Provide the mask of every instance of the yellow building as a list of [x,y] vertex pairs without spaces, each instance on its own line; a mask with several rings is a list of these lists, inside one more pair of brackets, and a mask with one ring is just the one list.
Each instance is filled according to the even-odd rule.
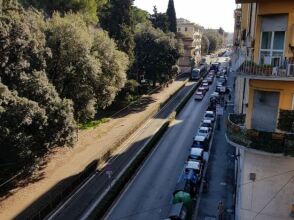
[[[240,62],[238,70],[238,76],[236,82],[236,107],[238,113],[246,113],[246,127],[249,129],[258,129],[266,131],[277,131],[277,123],[280,109],[292,110],[293,106],[294,88],[294,67],[293,63],[294,47],[294,0],[237,0],[236,3],[242,3],[241,7],[242,11],[241,27],[242,31],[242,42],[240,46],[240,50],[245,51],[244,59]],[[259,95],[261,100],[266,100],[269,102],[258,102]],[[262,113],[266,113],[266,117]]]
[[241,23],[235,31],[236,36],[241,35],[239,44],[235,47],[235,57],[233,67],[236,73],[235,88],[235,114],[231,114],[228,118],[226,137],[229,143],[236,147],[236,171],[237,175],[236,180],[236,219],[244,220],[251,219],[264,220],[293,219],[294,193],[294,136],[293,131],[283,129],[279,122],[282,114],[288,114],[290,127],[294,124],[289,115],[293,114],[294,104],[294,0],[235,0],[241,10],[241,18],[237,16]]

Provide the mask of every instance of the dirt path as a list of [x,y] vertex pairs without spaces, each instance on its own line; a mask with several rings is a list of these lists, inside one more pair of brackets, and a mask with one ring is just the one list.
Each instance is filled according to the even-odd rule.
[[0,219],[11,219],[18,215],[18,214],[42,195],[62,180],[79,173],[92,161],[103,156],[108,151],[121,145],[126,138],[147,120],[152,115],[159,109],[161,104],[165,102],[168,98],[184,84],[184,80],[180,80],[174,82],[168,87],[152,95],[143,97],[141,103],[133,107],[128,114],[117,116],[106,123],[94,129],[80,131],[78,141],[74,148],[59,148],[50,156],[49,161],[45,169],[43,171],[44,178],[23,188],[15,189],[10,197],[0,203]]

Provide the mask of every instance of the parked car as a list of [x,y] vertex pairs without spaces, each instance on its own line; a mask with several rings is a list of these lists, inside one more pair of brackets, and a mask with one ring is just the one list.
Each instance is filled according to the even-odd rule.
[[204,87],[203,88],[202,86],[198,88],[198,92],[201,92],[205,95],[207,91]]
[[206,127],[200,127],[198,130],[197,135],[200,136],[204,136],[208,141],[211,137],[211,132],[212,134],[211,130],[213,129]]
[[199,91],[197,91],[195,95],[194,101],[195,100],[201,100],[199,101],[203,100],[204,96],[203,92]]
[[210,97],[212,98],[213,97],[218,98],[219,97],[219,93],[217,92],[213,92]]
[[204,150],[200,148],[191,148],[190,150],[189,159],[192,160],[199,161],[203,161],[203,156]]
[[185,205],[183,204],[185,203],[177,203],[172,205],[169,212],[168,217],[166,220],[185,220],[187,217],[187,209]]
[[209,76],[206,78],[208,83],[211,84],[213,83],[213,77]]
[[201,127],[207,127],[211,129],[213,128],[213,122],[210,120],[203,120],[202,125],[201,123]]
[[201,83],[203,84],[200,86],[204,87],[208,92],[209,88],[209,85],[207,81],[206,83]]
[[215,120],[215,115],[213,111],[206,111],[204,116],[204,120],[211,120],[213,123]]
[[190,160],[186,163],[185,170],[186,173],[190,171],[191,170],[195,171],[194,172],[198,177],[199,179],[202,175],[202,163],[199,161],[194,161]]
[[192,148],[200,148],[206,151],[208,150],[208,146],[209,142],[204,136],[200,136],[196,135],[194,138],[194,139],[193,143]]

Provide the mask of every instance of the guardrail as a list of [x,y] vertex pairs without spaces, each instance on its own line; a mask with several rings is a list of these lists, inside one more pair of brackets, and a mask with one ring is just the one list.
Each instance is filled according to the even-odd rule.
[[265,132],[252,129],[246,129],[244,125],[245,119],[245,115],[229,114],[226,125],[226,133],[227,137],[231,142],[249,149],[252,149],[264,152],[275,154],[282,154],[287,155],[294,156],[294,134],[290,134],[274,132]]

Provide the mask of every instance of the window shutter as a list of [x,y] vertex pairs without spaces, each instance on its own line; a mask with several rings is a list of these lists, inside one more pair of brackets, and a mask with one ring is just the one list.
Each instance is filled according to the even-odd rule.
[[261,22],[262,20],[262,27],[261,25],[262,32],[266,32],[281,31],[285,31],[287,30],[288,16],[286,15],[273,15],[269,16],[262,16]]

